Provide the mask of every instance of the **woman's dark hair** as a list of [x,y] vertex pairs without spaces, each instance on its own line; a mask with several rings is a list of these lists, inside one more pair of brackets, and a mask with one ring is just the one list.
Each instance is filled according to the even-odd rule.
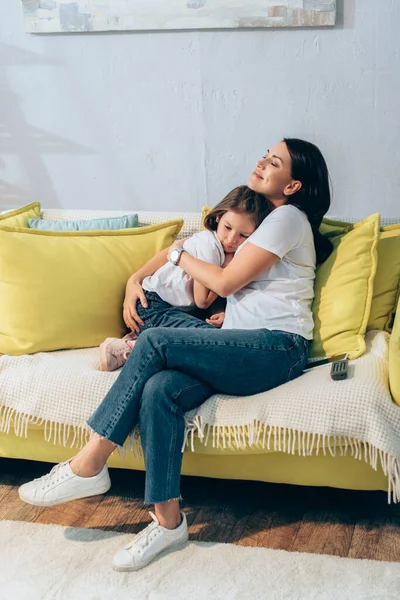
[[258,227],[274,207],[267,202],[265,196],[253,191],[244,184],[235,188],[230,192],[208,213],[204,219],[204,227],[211,231],[215,231],[218,226],[218,222],[222,215],[228,211],[232,211],[240,213],[245,213],[252,217],[256,228]]
[[329,209],[331,199],[328,169],[323,155],[315,145],[309,142],[294,138],[283,138],[292,160],[291,174],[294,180],[299,180],[303,186],[295,193],[288,197],[288,203],[297,207],[307,215],[312,228],[317,259],[317,263],[322,263],[327,259],[332,250],[332,243],[318,231],[323,217]]

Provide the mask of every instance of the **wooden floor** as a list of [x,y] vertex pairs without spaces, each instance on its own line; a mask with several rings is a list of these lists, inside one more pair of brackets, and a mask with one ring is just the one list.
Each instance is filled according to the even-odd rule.
[[[393,561],[400,561],[400,505],[388,505],[386,493],[380,492],[361,492],[249,482],[183,477],[181,489],[184,509],[187,515],[191,540],[221,542],[302,552],[330,554],[346,557]],[[111,471],[113,486],[106,495],[72,502],[53,508],[37,508],[24,504],[18,498],[18,485],[49,471],[48,464],[6,459],[0,459],[0,520],[15,520],[136,533],[149,522],[148,507],[143,506],[144,473],[117,469]]]

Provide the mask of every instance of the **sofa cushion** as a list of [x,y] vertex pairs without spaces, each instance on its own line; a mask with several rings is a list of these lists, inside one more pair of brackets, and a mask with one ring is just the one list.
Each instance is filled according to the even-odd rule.
[[322,222],[320,226],[319,231],[325,236],[329,238],[336,235],[342,235],[348,232],[353,228],[353,224],[327,218],[323,218]]
[[7,227],[28,227],[28,222],[29,218],[36,218],[40,217],[41,211],[41,206],[39,202],[34,202],[15,210],[8,212],[4,214],[0,215],[0,228]]
[[201,223],[203,230],[204,228],[204,220],[207,215],[212,209],[212,207],[206,205],[202,207],[201,216]]
[[332,238],[333,251],[327,260],[316,268],[315,295],[313,304],[314,330],[314,338],[310,347],[310,353],[312,357],[337,355],[346,352],[352,360],[365,352],[364,338],[371,308],[374,281],[377,265],[377,246],[379,234],[379,214],[377,213],[354,225],[349,232]]
[[397,300],[400,286],[400,222],[398,225],[385,227],[381,228],[380,238],[378,244],[378,266],[374,284],[373,298],[369,320],[367,329],[378,329],[390,332],[392,329]]
[[[201,216],[200,212],[180,211],[148,211],[136,210],[131,212],[138,213],[139,226],[154,225],[162,223],[170,220],[183,219],[184,222],[177,239],[181,239],[194,234],[201,230]],[[74,220],[106,218],[130,214],[129,211],[116,210],[72,209],[42,209],[42,219],[69,221]]]
[[184,222],[180,219],[156,225],[132,229],[98,232],[55,232],[16,228],[0,229],[0,353],[15,355],[67,348],[80,348],[96,346],[109,336],[121,337],[126,331],[122,317],[122,307],[126,282],[131,274],[137,270],[154,255],[174,241]]
[[120,217],[113,217],[93,219],[75,220],[70,221],[30,218],[28,222],[29,228],[35,229],[57,231],[85,231],[112,230],[133,228],[138,226],[138,215],[134,213],[128,215],[124,215]]
[[[378,254],[378,263],[374,286],[372,304],[367,329],[377,329],[391,331],[400,284],[400,223],[380,227],[380,237],[377,248]],[[324,218],[320,228],[321,233],[330,238],[347,233],[353,228],[353,224],[336,220]]]

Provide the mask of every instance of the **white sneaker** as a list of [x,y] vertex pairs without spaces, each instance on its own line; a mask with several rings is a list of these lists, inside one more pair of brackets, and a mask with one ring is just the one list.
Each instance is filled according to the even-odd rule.
[[137,571],[148,565],[154,558],[166,549],[179,546],[187,542],[188,538],[187,520],[185,514],[181,511],[182,519],[181,524],[175,529],[171,530],[161,526],[157,518],[154,513],[150,512],[153,522],[138,534],[135,537],[125,548],[114,556],[112,568],[117,571]]
[[110,489],[111,483],[108,471],[107,465],[105,465],[98,475],[90,477],[82,477],[75,474],[72,470],[69,464],[70,460],[57,465],[46,475],[22,485],[19,489],[19,496],[22,501],[37,506],[54,506],[69,501],[77,499],[105,493]]

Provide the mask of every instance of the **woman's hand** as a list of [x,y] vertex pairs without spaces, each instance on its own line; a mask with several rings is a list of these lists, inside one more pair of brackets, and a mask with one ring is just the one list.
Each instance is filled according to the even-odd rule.
[[187,237],[177,240],[168,248],[168,253],[167,255],[169,261],[170,259],[171,253],[174,249],[178,248],[183,247],[185,241],[189,239],[192,236],[187,236]]
[[143,326],[144,324],[142,320],[139,316],[136,310],[136,306],[138,299],[143,307],[143,308],[147,308],[147,301],[141,284],[130,278],[127,283],[125,297],[123,305],[123,319],[128,328],[137,333],[141,332],[140,331],[139,325]]
[[225,312],[221,312],[213,315],[208,319],[205,320],[206,322],[214,327],[218,328],[222,327],[222,325],[224,321],[225,316]]

